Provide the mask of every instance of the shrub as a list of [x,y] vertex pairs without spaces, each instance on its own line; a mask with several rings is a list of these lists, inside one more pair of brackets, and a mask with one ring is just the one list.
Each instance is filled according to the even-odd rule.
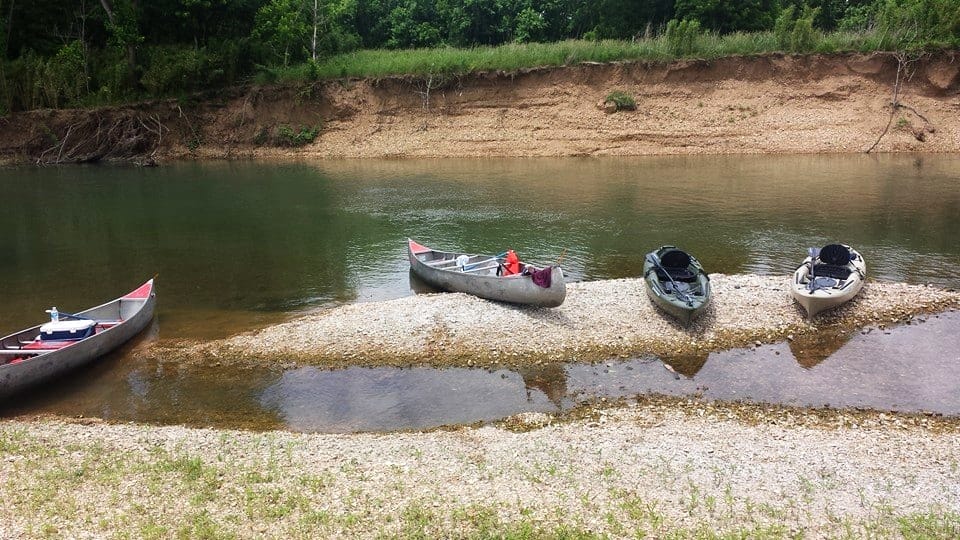
[[785,51],[789,49],[794,22],[795,5],[790,5],[780,11],[774,25],[774,33],[777,45],[780,49]]
[[791,49],[795,52],[807,52],[813,50],[816,42],[816,34],[813,25],[813,21],[819,13],[820,8],[813,8],[805,4],[801,14],[796,21],[791,36]]
[[804,3],[800,16],[794,19],[795,10],[793,4],[783,9],[775,21],[774,32],[778,48],[784,51],[801,52],[811,52],[817,47],[817,35],[812,23],[819,13],[820,8],[812,8]]
[[615,103],[617,107],[617,110],[636,110],[636,104],[635,100],[632,96],[621,91],[614,91],[608,94],[605,101]]
[[684,56],[692,54],[695,51],[696,39],[703,34],[700,23],[695,20],[688,20],[678,21],[672,18],[667,25],[665,35],[670,51],[679,56]]
[[320,126],[309,127],[303,126],[297,131],[287,125],[282,125],[277,128],[276,145],[284,147],[300,147],[313,142],[316,138],[320,131]]

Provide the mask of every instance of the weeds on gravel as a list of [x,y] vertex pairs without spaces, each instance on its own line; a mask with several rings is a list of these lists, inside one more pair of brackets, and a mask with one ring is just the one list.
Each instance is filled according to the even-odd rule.
[[897,519],[898,531],[905,540],[917,540],[935,538],[960,538],[960,514],[949,512],[941,514],[923,513],[911,514]]

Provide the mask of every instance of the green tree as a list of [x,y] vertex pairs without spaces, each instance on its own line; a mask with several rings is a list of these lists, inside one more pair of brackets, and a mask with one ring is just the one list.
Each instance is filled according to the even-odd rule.
[[546,23],[541,13],[528,6],[517,14],[513,28],[513,40],[516,42],[524,42],[539,41],[543,40],[546,27]]
[[877,10],[877,27],[883,38],[883,45],[896,49],[913,49],[927,45],[945,46],[960,45],[960,0],[886,0]]
[[687,19],[699,21],[703,27],[723,34],[740,31],[746,32],[770,30],[773,26],[775,18],[779,9],[779,2],[775,0],[676,0],[674,17],[680,20]]
[[282,59],[283,66],[288,66],[292,55],[297,55],[296,59],[302,59],[301,53],[304,49],[303,44],[309,28],[303,9],[303,3],[299,0],[271,0],[257,11],[253,35],[269,45],[277,56]]
[[136,7],[132,0],[99,0],[107,16],[107,29],[110,37],[108,43],[112,46],[124,51],[126,62],[125,80],[130,88],[137,88],[138,71],[136,51],[139,44],[144,40],[140,33],[136,16]]

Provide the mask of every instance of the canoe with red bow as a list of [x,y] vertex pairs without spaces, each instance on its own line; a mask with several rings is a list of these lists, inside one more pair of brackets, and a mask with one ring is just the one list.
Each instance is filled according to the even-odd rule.
[[153,318],[155,300],[154,279],[150,280],[127,294],[112,301],[75,314],[59,313],[57,319],[10,335],[0,339],[0,400],[24,389],[91,362],[114,350],[142,331]]
[[535,267],[521,262],[519,273],[504,275],[504,257],[500,255],[480,255],[434,250],[408,238],[408,255],[412,270],[421,280],[438,289],[455,292],[461,292],[496,301],[544,307],[556,307],[564,302],[566,290],[562,269],[558,266]]

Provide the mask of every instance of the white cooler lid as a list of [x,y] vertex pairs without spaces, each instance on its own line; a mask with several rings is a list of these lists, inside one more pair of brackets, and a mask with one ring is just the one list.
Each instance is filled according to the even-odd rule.
[[40,326],[40,330],[42,333],[65,332],[76,332],[83,331],[95,326],[96,322],[92,320],[65,320],[63,321],[49,322]]

